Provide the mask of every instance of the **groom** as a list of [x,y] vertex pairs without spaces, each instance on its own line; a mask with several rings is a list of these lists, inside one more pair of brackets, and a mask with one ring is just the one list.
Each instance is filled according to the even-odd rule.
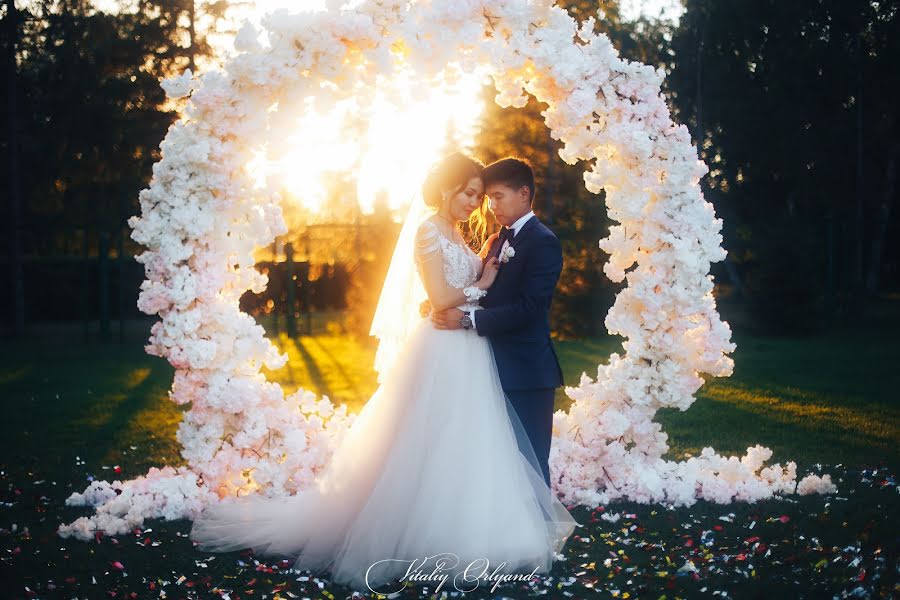
[[561,272],[563,262],[560,240],[534,214],[532,206],[535,195],[534,172],[526,160],[507,156],[484,168],[483,178],[490,209],[502,227],[485,258],[499,257],[501,263],[496,279],[480,303],[483,308],[466,313],[455,308],[432,313],[432,320],[438,329],[474,328],[478,334],[489,338],[497,364],[501,383],[531,442],[548,487],[550,483],[548,460],[551,442],[555,388],[563,385],[562,372],[550,337],[549,312],[553,293]]

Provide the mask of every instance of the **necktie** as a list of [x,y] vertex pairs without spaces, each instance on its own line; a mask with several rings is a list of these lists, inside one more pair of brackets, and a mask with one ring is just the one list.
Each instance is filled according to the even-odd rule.
[[509,239],[512,235],[511,230],[505,226],[501,227],[494,251],[491,254],[492,257],[498,257],[503,246],[505,240]]

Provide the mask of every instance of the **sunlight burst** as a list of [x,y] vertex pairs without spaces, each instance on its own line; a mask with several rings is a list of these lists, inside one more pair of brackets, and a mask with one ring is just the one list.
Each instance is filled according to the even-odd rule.
[[[444,154],[453,150],[471,151],[474,146],[478,123],[484,107],[481,92],[485,77],[483,72],[464,73],[452,64],[448,75],[439,81],[425,84],[400,71],[361,98],[355,98],[325,106],[320,102],[299,102],[290,109],[299,113],[278,148],[257,152],[248,167],[259,187],[268,186],[276,190],[286,199],[314,213],[327,216],[329,206],[346,206],[355,183],[356,198],[362,213],[372,213],[380,195],[397,218],[418,190],[429,168]],[[234,16],[238,22],[247,19],[258,25],[265,14],[284,7],[292,12],[324,10],[326,0],[258,0]],[[353,0],[340,4],[352,6]],[[222,48],[227,55],[231,48]]]
[[357,200],[363,213],[372,213],[379,195],[383,195],[390,210],[405,208],[417,192],[429,168],[445,153],[456,149],[471,150],[474,144],[478,121],[484,106],[480,99],[481,79],[475,75],[425,90],[413,90],[416,83],[402,77],[395,78],[373,93],[365,107],[355,99],[337,102],[329,110],[316,112],[310,101],[307,112],[296,117],[293,132],[284,137],[284,144],[266,156],[260,151],[249,165],[258,186],[269,186],[313,212],[327,211],[330,200],[345,207],[350,199],[337,197],[347,193],[342,181],[355,182]]

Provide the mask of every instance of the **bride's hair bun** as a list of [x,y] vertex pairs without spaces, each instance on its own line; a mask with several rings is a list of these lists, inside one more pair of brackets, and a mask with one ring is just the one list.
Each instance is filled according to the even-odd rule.
[[459,152],[454,152],[441,159],[430,171],[423,182],[422,191],[425,203],[430,207],[436,209],[440,208],[443,193],[448,191],[452,193],[458,191],[473,177],[481,177],[485,165],[478,159]]

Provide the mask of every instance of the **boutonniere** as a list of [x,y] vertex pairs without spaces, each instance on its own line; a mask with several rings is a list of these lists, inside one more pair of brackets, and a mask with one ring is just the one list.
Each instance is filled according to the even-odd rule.
[[515,252],[514,248],[510,245],[508,245],[505,250],[502,251],[499,258],[501,263],[506,263],[510,259],[515,256]]

